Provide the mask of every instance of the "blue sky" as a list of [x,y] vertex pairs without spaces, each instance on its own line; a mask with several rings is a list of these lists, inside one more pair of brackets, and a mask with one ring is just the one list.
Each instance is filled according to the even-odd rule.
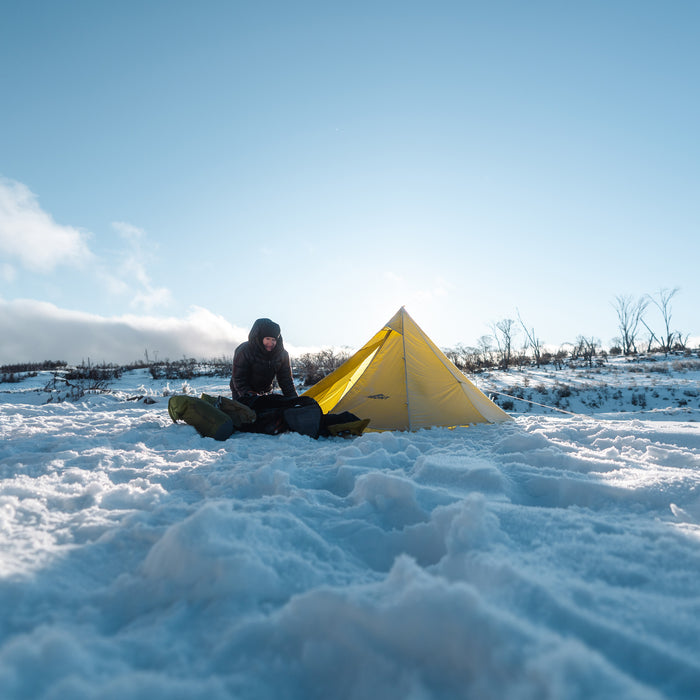
[[[110,359],[115,346],[126,361],[150,354],[189,353],[188,339],[198,334],[196,352],[221,354],[243,337],[256,317],[269,316],[281,323],[287,344],[297,348],[327,345],[360,346],[402,305],[441,347],[475,343],[503,318],[521,317],[547,343],[556,345],[586,334],[607,344],[618,334],[614,300],[680,287],[673,301],[673,323],[683,334],[700,335],[698,261],[700,257],[700,97],[700,5],[694,2],[218,2],[66,2],[3,3],[0,36],[0,317],[12,342],[5,344],[0,363],[28,359]],[[660,319],[651,306],[647,322],[660,330]],[[61,342],[46,343],[46,323]]]

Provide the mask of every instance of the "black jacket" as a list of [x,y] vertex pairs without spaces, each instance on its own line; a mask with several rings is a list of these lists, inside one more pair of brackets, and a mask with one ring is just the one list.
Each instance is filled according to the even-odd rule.
[[267,327],[263,322],[269,323],[269,319],[258,319],[254,324],[249,334],[249,339],[238,346],[234,353],[232,377],[230,383],[233,399],[238,399],[246,394],[265,394],[272,391],[273,380],[276,378],[281,390],[286,397],[294,397],[298,395],[293,382],[289,353],[284,349],[281,335],[277,337],[277,345],[270,353],[265,349],[262,340],[261,331]]

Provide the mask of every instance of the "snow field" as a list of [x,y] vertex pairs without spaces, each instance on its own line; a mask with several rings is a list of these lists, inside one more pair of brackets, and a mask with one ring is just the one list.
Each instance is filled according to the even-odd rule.
[[166,398],[153,392],[156,403],[128,402],[120,395],[88,396],[81,402],[38,405],[13,401],[0,403],[0,681],[4,698],[415,698],[694,698],[700,685],[700,595],[700,429],[694,420],[615,414],[593,417],[521,415],[511,424],[401,433],[370,433],[353,440],[237,434],[224,443],[198,437],[193,428],[169,420]]

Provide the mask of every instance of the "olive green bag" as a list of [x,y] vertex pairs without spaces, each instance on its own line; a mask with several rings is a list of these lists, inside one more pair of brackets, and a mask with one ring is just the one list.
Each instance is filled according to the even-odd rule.
[[200,398],[216,407],[230,417],[233,422],[235,428],[240,428],[244,424],[253,423],[256,418],[256,414],[254,410],[243,404],[230,398],[221,396],[215,397],[202,393]]
[[168,412],[174,422],[181,420],[194,427],[200,435],[222,441],[228,439],[234,430],[234,423],[231,417],[207,401],[196,397],[185,395],[174,395],[169,398],[168,405]]

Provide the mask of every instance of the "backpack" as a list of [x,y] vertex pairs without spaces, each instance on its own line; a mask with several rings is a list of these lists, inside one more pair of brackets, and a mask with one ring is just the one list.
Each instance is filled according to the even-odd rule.
[[186,395],[173,395],[168,402],[168,412],[174,422],[181,420],[194,427],[201,436],[210,437],[220,441],[228,439],[234,430],[234,423],[230,416],[206,400]]
[[314,399],[312,403],[296,405],[283,411],[283,415],[285,422],[290,430],[317,439],[321,431],[323,416],[321,408]]
[[235,428],[241,428],[244,424],[256,422],[256,414],[253,409],[235,400],[221,396],[215,397],[202,392],[200,398],[211,404],[223,412],[230,417]]
[[248,398],[247,402],[257,415],[254,425],[242,427],[246,431],[270,434],[278,434],[283,432],[292,431],[317,439],[322,429],[323,413],[318,403],[314,399],[302,396],[296,397],[287,397],[277,394],[267,394]]

